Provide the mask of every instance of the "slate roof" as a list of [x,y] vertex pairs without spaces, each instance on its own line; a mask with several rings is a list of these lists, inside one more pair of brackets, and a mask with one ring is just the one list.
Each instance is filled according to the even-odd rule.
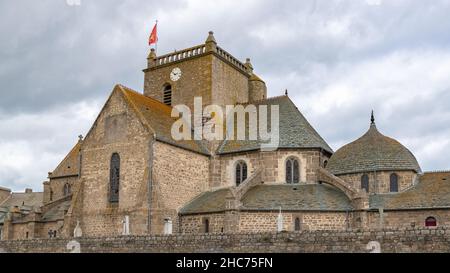
[[344,146],[334,153],[327,164],[327,170],[336,175],[369,172],[374,171],[411,170],[421,174],[421,169],[414,155],[409,150],[396,140],[388,137],[381,134],[373,123],[370,128],[362,137],[351,143]]
[[278,185],[258,185],[248,191],[245,195],[242,201],[242,205],[241,209],[246,210],[278,210],[281,206],[282,210],[317,211],[347,211],[352,209],[350,201],[342,191],[331,186],[323,184],[293,185],[289,184],[282,184]]
[[67,200],[56,206],[52,208],[46,212],[42,215],[42,220],[45,221],[52,221],[63,220],[66,212],[68,211],[71,204],[71,200]]
[[226,197],[232,192],[228,187],[224,189],[220,189],[215,191],[205,192],[201,194],[182,208],[180,211],[181,214],[210,213],[213,212],[221,212],[225,210],[226,206]]
[[[279,105],[279,133],[280,139],[279,148],[320,148],[332,153],[333,151],[330,147],[305,118],[288,96],[279,96],[252,103],[258,107],[261,105],[267,105],[268,117],[267,123],[269,127],[271,123],[270,111],[272,105]],[[219,147],[217,153],[222,154],[259,150],[264,141],[260,140],[225,140]],[[246,129],[248,133],[248,125]]]
[[188,141],[190,140],[175,141],[171,135],[171,128],[173,124],[177,119],[171,117],[172,107],[166,105],[152,98],[143,95],[131,89],[121,85],[115,86],[123,94],[127,101],[131,104],[132,108],[154,132],[157,140],[182,148],[206,155],[211,155],[203,142],[194,140]]
[[370,196],[370,208],[374,209],[383,208],[386,210],[413,209],[427,209],[446,208],[450,208],[450,172],[443,172],[439,173],[426,173],[420,176],[418,184],[406,191],[400,193],[390,194],[382,194]]
[[[242,206],[238,209],[242,210],[269,211],[278,210],[281,206],[282,210],[297,211],[346,211],[353,210],[350,201],[343,192],[331,186],[315,184],[309,185],[299,185],[281,184],[279,185],[258,185],[249,190],[244,196],[242,200]],[[225,210],[227,194],[230,194],[230,188],[215,191],[203,193],[180,210],[180,214],[195,214],[204,213],[221,212]]]
[[4,201],[1,205],[2,207],[6,207],[8,208],[17,206],[18,207],[24,206],[33,207],[39,207],[43,205],[43,192],[33,192],[31,193],[12,193],[10,197]]

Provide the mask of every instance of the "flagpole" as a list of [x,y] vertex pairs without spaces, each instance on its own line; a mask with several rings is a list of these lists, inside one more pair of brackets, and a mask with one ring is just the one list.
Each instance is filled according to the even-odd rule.
[[[155,47],[155,52],[157,56],[158,41],[159,40],[158,37],[158,35],[156,40]],[[158,24],[158,20],[156,20],[156,29],[158,26],[157,27]]]

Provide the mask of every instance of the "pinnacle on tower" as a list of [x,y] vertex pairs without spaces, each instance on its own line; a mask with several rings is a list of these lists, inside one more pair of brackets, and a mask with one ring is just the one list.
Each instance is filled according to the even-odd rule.
[[244,64],[247,69],[248,73],[252,74],[253,72],[253,67],[251,63],[250,58],[247,58],[245,64]]
[[214,32],[213,31],[209,31],[209,34],[205,42],[207,52],[208,51],[216,51],[217,43],[214,36]]

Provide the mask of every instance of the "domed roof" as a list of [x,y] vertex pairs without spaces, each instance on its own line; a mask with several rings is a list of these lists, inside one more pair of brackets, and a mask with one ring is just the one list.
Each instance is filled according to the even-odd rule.
[[380,133],[376,127],[374,118],[372,113],[372,122],[370,128],[362,137],[351,143],[344,146],[333,154],[327,165],[327,169],[332,173],[336,175],[377,171],[411,170],[421,174],[421,169],[415,157],[407,148],[397,141]]

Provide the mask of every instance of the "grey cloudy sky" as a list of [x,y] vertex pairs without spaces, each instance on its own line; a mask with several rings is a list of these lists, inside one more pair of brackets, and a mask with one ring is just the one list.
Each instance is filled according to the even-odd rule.
[[368,128],[371,108],[375,110],[378,128],[385,134],[399,140],[415,154],[424,170],[450,169],[450,19],[450,0],[417,1],[413,0],[311,0],[297,1],[241,0],[195,1],[80,0],[80,6],[67,5],[75,0],[0,0],[0,185],[20,190],[28,186],[41,191],[41,184],[75,143],[78,135],[86,133],[115,84],[121,83],[137,90],[143,90],[143,72],[148,52],[147,39],[155,19],[159,20],[159,54],[203,43],[209,30],[214,30],[218,44],[242,60],[250,56],[256,71],[266,82],[271,96],[282,95],[285,88],[304,114],[318,131],[335,150],[363,134]]

